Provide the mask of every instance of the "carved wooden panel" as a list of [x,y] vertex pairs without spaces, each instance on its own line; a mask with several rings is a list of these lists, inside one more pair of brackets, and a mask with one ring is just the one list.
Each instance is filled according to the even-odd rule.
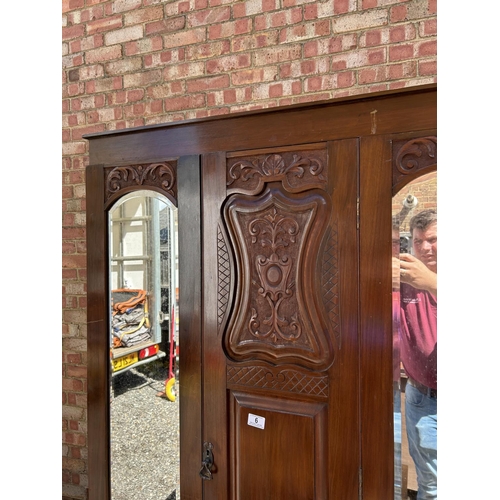
[[169,195],[169,198],[176,203],[177,197],[177,160],[175,160],[145,164],[118,166],[105,169],[105,203],[121,191],[129,191],[135,188],[155,188],[159,191]]
[[281,185],[275,183],[258,196],[234,194],[230,197],[224,208],[224,216],[235,257],[237,281],[234,312],[225,335],[224,343],[228,357],[239,361],[251,359],[269,361],[275,364],[290,363],[310,368],[325,369],[332,363],[334,355],[330,334],[331,330],[322,300],[320,277],[323,261],[320,251],[331,212],[331,200],[325,191],[313,190],[298,194],[287,194]]
[[401,140],[393,142],[393,190],[393,195],[399,191],[402,187],[417,177],[433,170],[437,168],[437,136],[426,136],[417,138]]
[[318,145],[314,145],[314,149],[310,150],[286,151],[258,154],[241,158],[228,158],[227,179],[228,193],[237,192],[243,192],[249,194],[256,194],[261,192],[265,183],[276,181],[281,182],[285,190],[293,193],[315,188],[326,188],[328,175],[327,162],[327,153],[323,144],[320,149]]
[[[230,498],[237,500],[276,499],[299,499],[318,500],[328,498],[328,413],[326,403],[302,402],[285,399],[231,392],[230,397],[231,426],[230,431],[231,438],[230,445],[231,461],[234,465],[232,470]],[[257,417],[262,426],[258,427],[251,425]]]

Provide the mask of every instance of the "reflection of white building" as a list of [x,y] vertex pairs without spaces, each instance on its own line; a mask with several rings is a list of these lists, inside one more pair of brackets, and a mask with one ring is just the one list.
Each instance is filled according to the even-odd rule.
[[[141,289],[147,292],[149,320],[151,327],[151,337],[147,344],[157,344],[166,343],[169,338],[169,320],[171,311],[175,304],[175,295],[178,272],[177,267],[176,208],[164,197],[151,191],[138,191],[121,198],[110,212],[109,220],[110,230],[110,292],[119,289]],[[114,357],[123,355],[122,347],[111,350]],[[137,346],[136,350],[146,347],[146,342]],[[164,353],[159,353],[158,357],[163,357]],[[128,355],[132,348],[126,350]],[[160,349],[167,347],[160,345]]]

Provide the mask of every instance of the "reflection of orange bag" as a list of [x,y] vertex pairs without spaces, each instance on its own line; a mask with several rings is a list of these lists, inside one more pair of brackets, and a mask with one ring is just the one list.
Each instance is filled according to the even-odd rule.
[[113,347],[118,347],[122,346],[129,347],[138,343],[148,340],[151,336],[147,299],[147,291],[140,289],[117,289],[112,291],[112,313],[113,317],[112,326],[112,343]]
[[118,312],[123,313],[139,304],[145,303],[147,295],[147,291],[140,289],[127,289],[124,288],[112,290],[113,315]]

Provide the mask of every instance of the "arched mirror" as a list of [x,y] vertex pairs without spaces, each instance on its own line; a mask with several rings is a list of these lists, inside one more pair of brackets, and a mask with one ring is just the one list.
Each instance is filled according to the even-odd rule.
[[179,461],[178,340],[178,289],[177,208],[163,195],[151,190],[137,190],[122,196],[108,210],[109,260],[109,293],[110,411],[110,475],[112,500],[126,500],[138,498],[145,500],[171,500],[179,497]]
[[[394,392],[395,499],[402,500],[421,498],[436,498],[437,492],[437,169],[437,165],[431,162],[417,175],[412,175],[410,182],[396,185],[392,201],[393,296],[393,370]],[[434,159],[435,137],[409,141],[404,147],[418,160]],[[410,169],[418,166],[419,161],[408,164]]]

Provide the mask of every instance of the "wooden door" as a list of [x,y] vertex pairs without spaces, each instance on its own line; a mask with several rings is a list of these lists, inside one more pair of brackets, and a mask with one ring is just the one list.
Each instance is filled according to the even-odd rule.
[[360,461],[359,438],[358,365],[358,272],[357,199],[358,139],[336,141],[267,149],[208,154],[202,158],[203,296],[203,441],[213,445],[214,468],[203,487],[205,499],[357,499]]

